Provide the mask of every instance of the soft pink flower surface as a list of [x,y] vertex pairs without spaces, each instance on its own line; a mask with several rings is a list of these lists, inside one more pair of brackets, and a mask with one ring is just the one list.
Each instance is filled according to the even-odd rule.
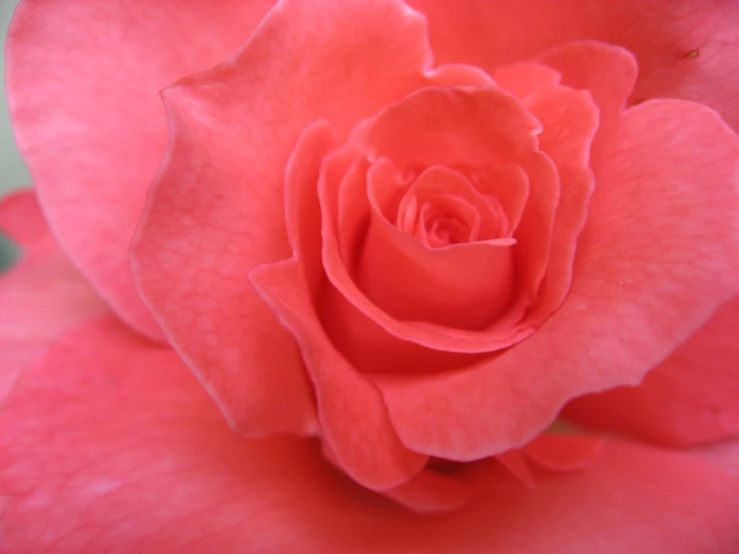
[[16,10],[7,41],[8,95],[17,141],[31,169],[35,187],[0,201],[0,228],[24,248],[25,257],[0,279],[0,552],[15,553],[488,553],[643,552],[729,554],[739,552],[739,127],[739,5],[732,0],[465,0],[400,0],[162,1],[24,0]]

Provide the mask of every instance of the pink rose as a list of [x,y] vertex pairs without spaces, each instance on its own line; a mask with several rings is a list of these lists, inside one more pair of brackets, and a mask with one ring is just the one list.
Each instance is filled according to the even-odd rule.
[[731,0],[501,1],[293,0],[254,2],[27,0],[17,9],[8,39],[8,92],[18,143],[31,169],[36,189],[15,194],[0,204],[0,225],[25,248],[26,257],[0,281],[3,413],[0,417],[0,492],[5,500],[0,551],[9,553],[480,552],[513,553],[604,552],[733,553],[739,551],[739,486],[735,437],[739,431],[739,187],[739,99],[736,95],[739,5]]

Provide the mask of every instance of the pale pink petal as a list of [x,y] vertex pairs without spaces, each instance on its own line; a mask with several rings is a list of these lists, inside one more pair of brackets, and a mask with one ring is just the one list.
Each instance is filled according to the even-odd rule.
[[492,360],[469,370],[415,379],[389,381],[381,384],[391,417],[403,443],[414,450],[438,457],[467,460],[493,454],[524,444],[551,423],[564,402],[577,395],[640,382],[644,375],[677,347],[709,317],[714,309],[733,295],[739,285],[739,198],[736,191],[739,139],[709,108],[681,101],[664,100],[644,103],[625,112],[603,168],[589,210],[588,223],[579,240],[572,289],[563,306],[531,337]]
[[725,438],[739,432],[739,343],[736,336],[739,331],[739,296],[720,308],[703,327],[675,350],[667,359],[648,374],[638,386],[620,388],[576,399],[565,408],[565,414],[568,419],[591,428],[630,435],[647,441],[670,446],[682,446]]
[[4,552],[16,554],[128,554],[135,552],[206,554],[239,554],[262,551],[325,554],[405,552],[422,554],[550,554],[554,552],[663,552],[671,554],[733,554],[739,546],[737,482],[715,466],[696,457],[617,443],[608,444],[601,455],[587,470],[557,475],[528,489],[492,460],[454,473],[474,490],[474,498],[460,512],[444,516],[418,516],[353,484],[324,461],[315,442],[280,437],[259,441],[240,439],[226,425],[214,404],[172,351],[141,341],[113,322],[105,322],[68,335],[25,375],[14,397],[0,416],[0,488],[7,501],[0,524]]
[[305,398],[296,404],[294,394],[281,394],[303,369],[297,344],[250,285],[245,274],[258,265],[290,258],[291,251],[285,227],[285,169],[300,134],[317,119],[327,119],[340,138],[345,138],[350,126],[418,87],[430,62],[423,18],[395,0],[353,2],[286,0],[273,9],[246,45],[234,58],[210,71],[186,79],[164,92],[173,134],[165,163],[151,190],[146,212],[133,247],[134,269],[140,291],[174,345],[217,400],[235,430],[248,436],[260,436],[270,431],[306,431],[312,429],[304,411]]
[[27,0],[18,5],[7,39],[7,83],[9,104],[17,142],[31,172],[47,217],[62,245],[77,266],[128,323],[148,336],[162,338],[160,329],[137,295],[129,267],[129,246],[144,205],[148,187],[160,163],[168,137],[166,117],[158,91],[186,75],[209,68],[234,52],[248,37],[273,2],[226,0],[216,6],[195,0],[103,2],[68,2],[64,0]]

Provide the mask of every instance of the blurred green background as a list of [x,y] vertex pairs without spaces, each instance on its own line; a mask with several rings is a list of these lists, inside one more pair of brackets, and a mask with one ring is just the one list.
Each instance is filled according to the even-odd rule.
[[[9,191],[31,184],[30,176],[26,167],[16,148],[13,137],[7,105],[7,100],[5,92],[5,60],[4,51],[5,39],[12,14],[18,0],[0,0],[0,31],[2,35],[3,55],[0,61],[0,76],[2,83],[0,91],[0,196],[5,196]],[[17,254],[16,250],[6,237],[0,234],[0,272],[10,265]]]

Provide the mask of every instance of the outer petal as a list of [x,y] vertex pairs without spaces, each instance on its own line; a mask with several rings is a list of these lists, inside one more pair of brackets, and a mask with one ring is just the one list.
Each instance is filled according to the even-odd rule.
[[[239,55],[213,70],[185,80],[165,92],[174,136],[164,166],[153,187],[147,210],[133,250],[138,287],[172,341],[214,395],[236,430],[253,437],[275,430],[306,431],[305,417],[296,411],[291,396],[283,396],[275,382],[292,382],[303,369],[298,347],[245,278],[247,272],[258,265],[289,258],[290,248],[285,230],[284,195],[285,166],[299,136],[312,122],[325,117],[344,138],[353,124],[418,87],[430,62],[423,18],[395,0],[365,0],[354,2],[285,0],[272,11]],[[263,391],[257,398],[250,397],[253,390]]]
[[739,546],[737,483],[713,465],[694,457],[612,443],[589,469],[549,479],[528,490],[492,461],[459,473],[477,495],[459,514],[430,519],[400,509],[351,483],[324,462],[314,442],[283,438],[255,441],[240,439],[229,430],[215,406],[171,350],[150,345],[128,334],[120,325],[107,321],[67,336],[28,372],[0,418],[0,489],[11,496],[0,521],[0,552],[11,554],[125,554],[136,552],[207,554],[213,553],[294,552],[309,554],[379,553],[548,554],[555,552],[668,552],[672,554],[733,554]]
[[423,468],[427,457],[409,450],[400,442],[390,421],[379,391],[342,356],[331,343],[322,328],[317,315],[312,311],[306,287],[301,278],[300,267],[297,261],[289,261],[262,266],[251,272],[250,279],[285,324],[295,335],[315,384],[318,407],[324,436],[339,465],[353,478],[367,487],[376,490],[387,490],[406,482]]
[[77,266],[128,323],[149,336],[160,337],[162,332],[136,294],[129,266],[129,245],[143,208],[147,190],[161,160],[167,140],[167,126],[158,91],[182,76],[211,67],[235,51],[246,39],[271,5],[271,0],[226,0],[216,5],[190,0],[105,2],[52,0],[25,0],[17,8],[7,40],[7,80],[9,104],[19,147],[30,169],[51,227]]
[[[534,320],[536,324],[550,316],[553,310],[561,304],[570,286],[577,239],[586,221],[588,203],[593,191],[594,177],[591,168],[591,147],[600,123],[600,111],[618,113],[630,90],[617,90],[607,97],[597,93],[597,106],[589,90],[576,91],[559,84],[560,74],[541,64],[526,63],[501,68],[496,73],[496,78],[501,85],[519,96],[524,104],[542,124],[543,132],[540,138],[540,147],[556,164],[561,184],[561,193],[555,219],[551,252],[543,285],[539,293]],[[604,71],[613,71],[623,65],[619,52],[607,47],[601,47],[602,56],[593,56],[582,48],[576,51],[581,54],[579,66],[593,66],[597,61]],[[572,67],[565,67],[564,78],[572,80]],[[578,82],[581,88],[590,83]],[[598,89],[599,80],[594,80]]]
[[0,228],[25,247],[24,257],[13,268],[0,276],[0,401],[11,390],[20,372],[53,340],[64,331],[108,311],[107,306],[91,287],[79,274],[56,244],[46,225],[33,192],[24,189],[7,197],[0,202]]
[[699,442],[718,440],[739,432],[739,345],[736,338],[739,328],[739,297],[735,297],[716,312],[710,320],[655,369],[648,374],[639,386],[625,387],[576,399],[565,408],[566,417],[582,425],[602,430],[627,434],[655,443],[672,446],[683,446]]
[[320,264],[321,256],[320,210],[316,190],[322,157],[332,145],[332,133],[329,125],[322,121],[309,127],[301,136],[289,165],[286,192],[286,217],[294,254],[291,260],[262,266],[249,273],[250,279],[287,328],[294,334],[314,386],[326,454],[334,463],[367,487],[379,490],[391,488],[405,482],[422,469],[427,457],[410,452],[401,445],[390,423],[379,392],[340,355],[328,339],[321,325],[316,307],[327,281]]
[[[737,191],[739,140],[714,112],[705,107],[674,100],[648,102],[626,111],[611,150],[606,157],[589,210],[588,222],[578,242],[572,289],[563,306],[533,336],[498,357],[466,371],[407,381],[396,380],[382,383],[391,418],[403,442],[414,450],[441,457],[467,460],[494,454],[525,443],[551,423],[563,403],[574,395],[635,383],[678,346],[737,290],[739,271],[739,195]],[[521,410],[521,399],[525,397],[528,408]]]
[[639,79],[632,98],[634,102],[657,97],[672,97],[704,103],[718,111],[735,130],[739,130],[739,103],[734,92],[739,84],[739,59],[736,52],[739,39],[739,4],[733,0],[635,0],[616,1],[608,0],[557,0],[461,0],[457,2],[442,0],[408,0],[409,4],[423,12],[428,18],[432,48],[439,62],[464,62],[480,66],[489,71],[500,65],[531,58],[545,50],[567,41],[593,39],[624,46],[637,56],[640,69]]

